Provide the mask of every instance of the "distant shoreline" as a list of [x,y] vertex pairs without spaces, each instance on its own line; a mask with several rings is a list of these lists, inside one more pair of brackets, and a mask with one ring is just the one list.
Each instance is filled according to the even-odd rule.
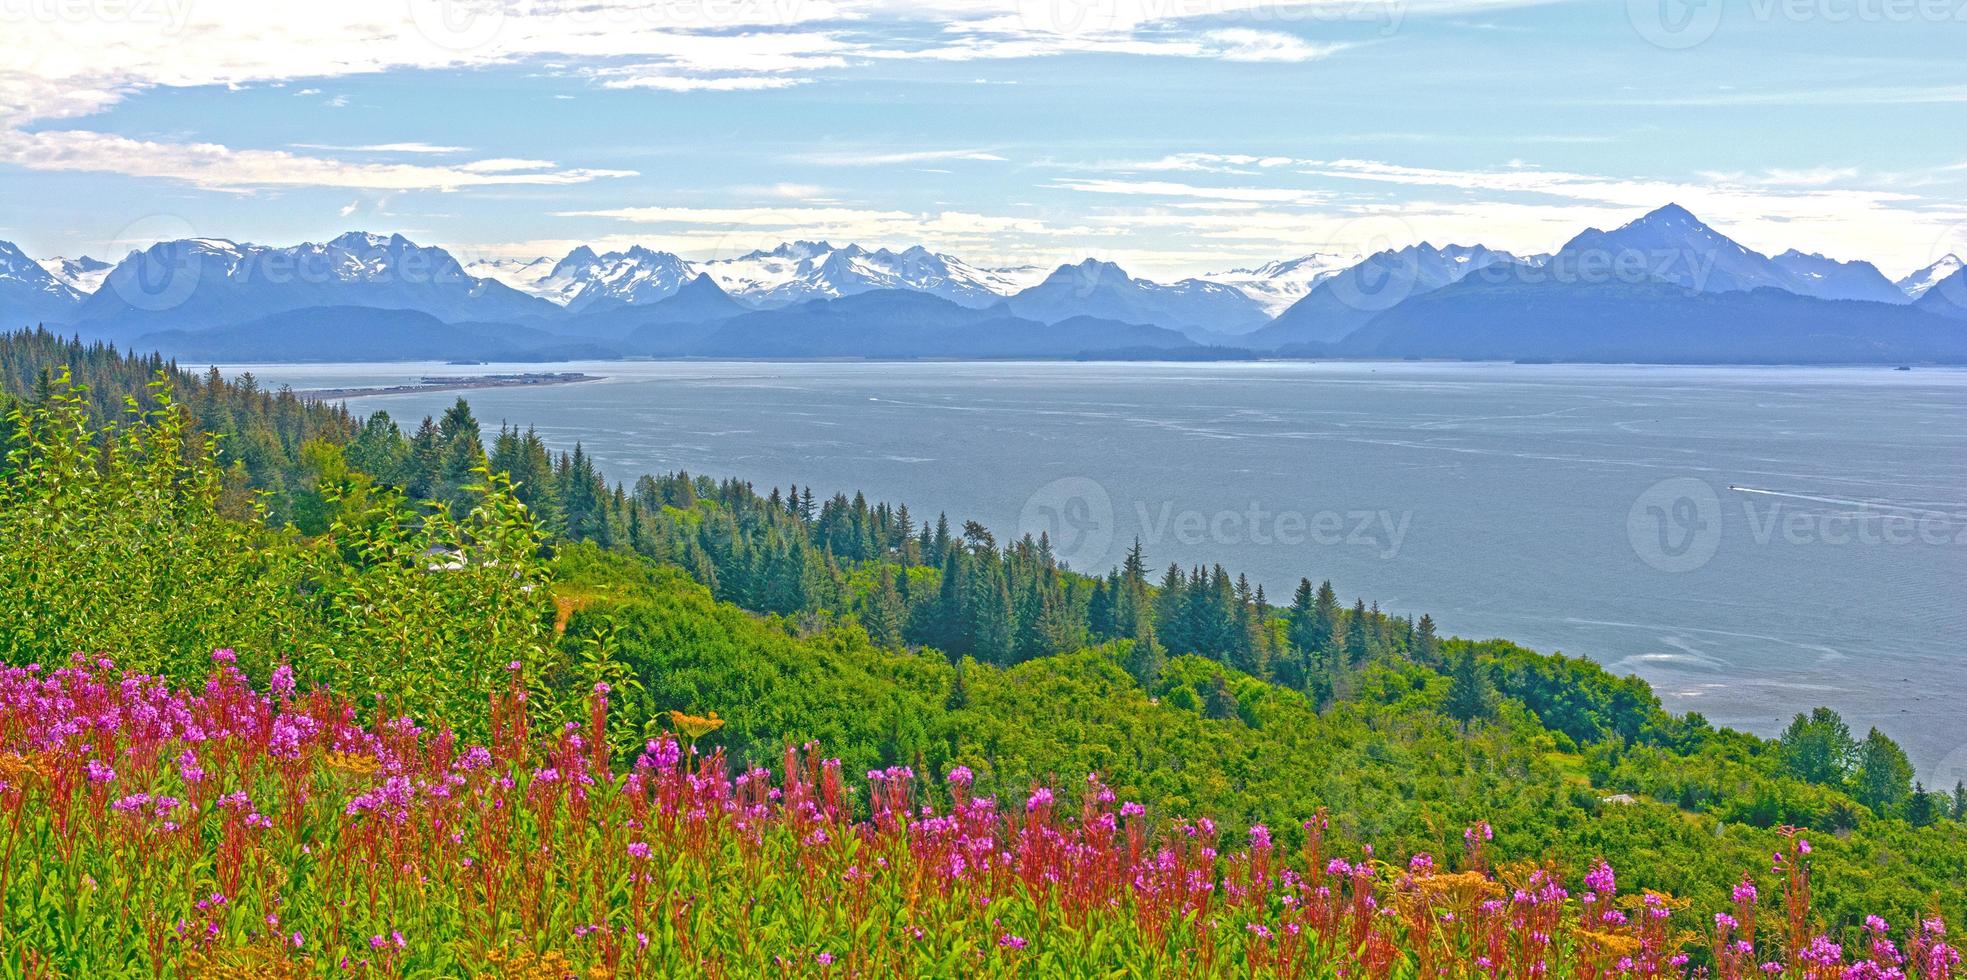
[[461,377],[457,378],[427,379],[432,383],[424,383],[360,388],[297,390],[296,394],[311,400],[328,401],[377,396],[500,388],[551,386],[602,380],[602,376],[594,376],[576,372],[554,374],[492,375],[476,378]]

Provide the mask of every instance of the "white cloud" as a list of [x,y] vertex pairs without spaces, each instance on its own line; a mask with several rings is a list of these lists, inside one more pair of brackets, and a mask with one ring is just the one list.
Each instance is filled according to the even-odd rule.
[[[286,156],[276,151],[154,141],[128,141],[152,158],[101,153],[112,138],[89,133],[21,132],[30,124],[94,114],[131,95],[158,87],[237,86],[413,70],[469,68],[557,56],[589,64],[604,59],[652,59],[642,73],[601,80],[603,84],[691,90],[783,87],[786,72],[838,66],[845,43],[828,33],[788,30],[801,24],[841,19],[863,0],[658,0],[652,3],[633,0],[408,0],[398,3],[266,3],[261,0],[164,0],[118,7],[118,16],[8,18],[0,36],[0,138],[7,160],[38,169],[81,169],[180,180],[211,189],[321,181],[317,186],[464,187],[487,184],[574,182],[614,172],[585,170],[493,179],[461,169],[359,164]],[[347,96],[335,96],[324,105],[348,105]],[[318,86],[294,94],[320,96]],[[401,147],[374,152],[418,152]]]
[[512,158],[492,158],[462,164],[457,168],[463,171],[478,174],[492,174],[531,171],[551,170],[556,166],[555,162],[544,160]]
[[446,155],[470,152],[467,147],[438,145],[414,141],[360,145],[340,145],[309,143],[292,144],[293,148],[345,152],[393,154],[419,154]]
[[1271,186],[1261,187],[1211,187],[1171,181],[1139,181],[1108,179],[1068,179],[1055,182],[1053,186],[1069,190],[1102,194],[1206,199],[1210,200],[1280,204],[1304,204],[1321,203],[1330,199],[1326,196],[1301,189]]
[[605,87],[620,89],[644,89],[677,92],[715,91],[720,92],[757,91],[787,88],[808,83],[811,79],[774,76],[709,76],[677,74],[650,69],[632,76],[610,79],[603,83]]
[[544,161],[491,160],[452,166],[347,161],[271,150],[243,150],[210,143],[160,143],[76,129],[28,133],[0,131],[0,161],[33,170],[118,173],[138,177],[177,180],[210,190],[241,191],[265,187],[296,186],[359,188],[375,190],[445,190],[498,185],[567,185],[611,177],[634,176],[632,171],[572,168],[551,171],[533,164],[552,165]]
[[1205,32],[1202,36],[1205,45],[1212,49],[1216,57],[1231,61],[1261,62],[1265,61],[1286,62],[1308,61],[1328,56],[1350,46],[1343,44],[1314,44],[1287,33],[1246,29],[1224,29]]
[[1065,250],[1086,247],[1087,240],[1113,236],[1116,231],[1094,224],[1056,225],[1037,217],[982,214],[964,210],[915,211],[818,204],[777,207],[697,207],[651,206],[557,213],[561,218],[598,218],[630,223],[679,249],[692,246],[704,254],[731,255],[793,239],[823,239],[898,247],[926,243],[936,248],[1000,254],[1060,253]]
[[950,161],[1007,162],[1007,158],[992,151],[981,149],[931,149],[931,150],[879,152],[844,150],[817,151],[798,154],[793,158],[799,162],[828,166],[855,167]]
[[[1111,198],[1124,206],[1093,211],[1080,221],[1113,229],[1133,240],[1176,239],[1210,243],[1220,261],[1261,261],[1313,251],[1354,252],[1420,241],[1480,243],[1525,254],[1553,250],[1587,227],[1613,228],[1667,202],[1679,203],[1743,244],[1771,254],[1793,247],[1849,259],[1872,259],[1889,271],[1913,269],[1935,258],[1936,243],[1967,216],[1960,207],[1910,192],[1908,183],[1841,167],[1773,169],[1752,174],[1709,173],[1685,180],[1622,177],[1544,169],[1519,161],[1488,169],[1459,170],[1355,159],[1321,161],[1208,151],[1096,165],[1104,175],[1054,180],[1050,187]],[[1155,175],[1166,171],[1199,175],[1192,181],[1170,181]]]

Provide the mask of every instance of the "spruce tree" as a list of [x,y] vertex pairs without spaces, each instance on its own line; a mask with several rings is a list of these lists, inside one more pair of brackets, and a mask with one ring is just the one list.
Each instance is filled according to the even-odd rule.
[[1448,714],[1460,723],[1464,732],[1473,721],[1489,717],[1494,712],[1496,695],[1490,681],[1480,667],[1472,651],[1464,649],[1454,659],[1450,685],[1445,706]]
[[1230,690],[1225,676],[1217,672],[1206,685],[1204,691],[1204,712],[1206,717],[1218,720],[1227,720],[1238,716],[1239,704]]
[[1356,600],[1355,605],[1346,618],[1344,653],[1349,666],[1356,667],[1363,665],[1370,659],[1373,651],[1370,630],[1371,626],[1363,599]]
[[1432,666],[1440,664],[1440,643],[1436,630],[1436,626],[1430,615],[1423,613],[1416,628],[1413,654],[1415,659],[1421,663]]

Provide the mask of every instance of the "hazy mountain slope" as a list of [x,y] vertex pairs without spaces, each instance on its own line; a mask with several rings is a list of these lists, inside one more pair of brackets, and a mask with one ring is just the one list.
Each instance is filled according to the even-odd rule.
[[276,248],[212,239],[195,239],[161,243],[125,259],[105,277],[104,287],[83,303],[74,320],[83,333],[117,339],[169,329],[196,330],[255,320],[284,311],[328,306],[417,311],[446,322],[507,320],[560,313],[553,305],[496,281],[468,276],[454,257],[442,249],[420,247],[399,235],[388,237],[351,233],[325,243]]
[[1904,303],[1909,301],[1907,294],[1870,263],[1862,261],[1840,261],[1818,254],[1808,254],[1792,249],[1774,257],[1771,261],[1790,277],[1790,281],[1786,288],[1793,292],[1825,299],[1843,299],[1890,303]]
[[260,319],[202,330],[167,330],[143,335],[136,343],[182,359],[198,361],[322,361],[458,359],[527,360],[560,357],[613,356],[612,349],[579,344],[539,331],[502,324],[450,324],[423,312],[352,307],[313,307],[273,314]]
[[636,331],[624,344],[633,352],[675,355],[754,357],[1065,357],[1123,348],[1181,349],[1194,346],[1178,333],[1157,327],[1078,317],[1050,324],[1013,317],[1001,307],[978,311],[932,295],[902,290],[881,290],[830,300],[815,300],[784,309],[756,312],[710,324],[651,324]]
[[1243,339],[1252,349],[1273,350],[1293,345],[1324,344],[1344,338],[1378,314],[1412,297],[1450,285],[1475,272],[1514,260],[1513,256],[1481,246],[1448,246],[1439,248],[1425,243],[1377,253],[1338,273],[1320,280],[1308,293],[1269,324]]
[[1332,349],[1336,355],[1362,357],[1681,363],[1876,363],[1921,362],[1967,363],[1967,328],[1931,313],[1894,304],[1820,300],[1775,289],[1700,294],[1668,283],[1535,284],[1475,278],[1407,301],[1383,313]]
[[1045,280],[1007,299],[1008,310],[1021,318],[1051,323],[1083,316],[1123,322],[1148,324],[1176,331],[1196,330],[1220,334],[1240,334],[1261,327],[1268,319],[1261,305],[1235,288],[1194,278],[1167,285],[1134,278],[1116,264],[1089,259],[1077,264],[1059,266]]

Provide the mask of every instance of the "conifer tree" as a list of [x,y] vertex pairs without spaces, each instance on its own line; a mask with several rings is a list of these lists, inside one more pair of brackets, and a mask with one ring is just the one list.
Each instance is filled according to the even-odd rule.
[[1454,658],[1450,686],[1445,707],[1448,714],[1460,723],[1464,732],[1472,722],[1488,717],[1494,712],[1495,692],[1487,676],[1481,669],[1472,650],[1463,649]]

